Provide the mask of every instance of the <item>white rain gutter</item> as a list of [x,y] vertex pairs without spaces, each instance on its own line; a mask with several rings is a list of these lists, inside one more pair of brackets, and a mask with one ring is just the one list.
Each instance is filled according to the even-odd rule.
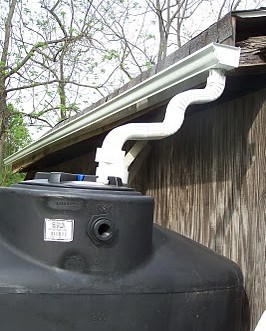
[[121,117],[124,110],[136,104],[136,111],[143,109],[143,102],[157,93],[164,91],[174,86],[178,86],[182,82],[198,76],[213,68],[218,68],[226,70],[230,70],[238,66],[240,49],[231,46],[212,43],[158,73],[114,98],[86,113],[68,122],[63,126],[53,130],[45,135],[35,142],[5,159],[4,162],[6,165],[10,165],[20,160],[25,159],[36,153],[45,147],[52,145],[67,138],[74,137],[80,131],[86,129],[88,132],[96,127],[101,127],[101,122],[108,118],[112,119],[113,116],[121,113]]
[[236,16],[242,18],[256,18],[265,17],[266,15],[266,10],[264,9],[259,9],[255,10],[245,10],[235,11],[231,14],[234,16]]

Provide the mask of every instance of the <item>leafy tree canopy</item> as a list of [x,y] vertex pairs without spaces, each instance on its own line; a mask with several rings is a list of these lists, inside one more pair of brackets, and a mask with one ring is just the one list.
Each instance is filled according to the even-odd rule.
[[[7,157],[24,147],[32,141],[31,137],[28,129],[24,120],[23,116],[10,102],[7,106],[8,111],[7,112],[7,128],[5,134],[5,157]],[[5,167],[0,177],[0,182],[1,186],[8,186],[12,184],[20,181],[24,179],[24,174],[21,173],[17,174],[12,174],[12,171],[10,167]]]

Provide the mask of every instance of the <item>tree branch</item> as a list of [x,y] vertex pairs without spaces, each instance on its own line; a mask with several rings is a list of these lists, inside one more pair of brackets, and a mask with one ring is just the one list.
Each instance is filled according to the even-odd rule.
[[6,77],[8,77],[20,70],[32,57],[34,54],[39,48],[46,47],[49,45],[53,44],[57,44],[63,42],[76,41],[83,37],[81,34],[80,36],[70,37],[65,37],[53,40],[48,40],[50,41],[36,43],[31,49],[21,62],[6,75]]
[[5,25],[5,29],[4,44],[2,53],[1,58],[1,66],[6,65],[7,58],[10,41],[11,28],[11,24],[15,9],[17,2],[17,0],[12,0],[10,5],[10,9],[8,15]]
[[69,37],[68,36],[68,35],[65,29],[64,25],[58,16],[54,11],[57,6],[59,3],[59,1],[57,1],[57,3],[51,8],[53,9],[48,8],[47,6],[43,4],[42,7],[48,11],[54,18],[58,24],[60,28],[63,33],[65,38]]
[[18,112],[21,114],[25,117],[27,117],[31,119],[36,119],[34,120],[40,121],[45,123],[51,128],[53,128],[53,125],[51,124],[46,120],[42,118],[41,119],[38,115],[23,113],[25,112]]
[[108,77],[106,81],[101,84],[97,85],[91,85],[79,83],[75,81],[71,81],[65,80],[56,79],[48,81],[42,82],[34,82],[31,84],[19,87],[10,88],[6,90],[7,93],[26,89],[33,88],[40,86],[50,85],[56,83],[72,84],[77,86],[95,89],[98,89],[104,86],[109,79],[113,73],[117,68],[114,68],[111,73]]

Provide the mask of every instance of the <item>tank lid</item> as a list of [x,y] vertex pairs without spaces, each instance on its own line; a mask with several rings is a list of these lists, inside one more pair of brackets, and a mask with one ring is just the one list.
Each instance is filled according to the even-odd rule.
[[37,172],[34,179],[21,182],[17,185],[29,185],[61,187],[74,188],[85,189],[114,190],[129,190],[133,190],[123,185],[121,178],[117,177],[108,177],[108,184],[97,183],[97,176],[84,174],[76,174],[61,172]]

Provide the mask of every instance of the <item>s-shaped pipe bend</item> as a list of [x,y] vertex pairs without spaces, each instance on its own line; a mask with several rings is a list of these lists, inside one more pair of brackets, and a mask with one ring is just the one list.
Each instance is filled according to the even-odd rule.
[[225,83],[225,76],[222,69],[210,69],[205,88],[201,89],[194,89],[183,92],[173,97],[169,102],[167,106],[163,122],[157,123],[131,123],[120,126],[112,130],[106,137],[101,148],[98,148],[96,154],[95,161],[99,163],[96,172],[98,182],[107,183],[108,176],[113,176],[120,177],[125,185],[127,183],[128,175],[128,171],[127,166],[124,161],[125,153],[122,149],[124,143],[128,140],[154,140],[163,138],[171,135],[178,131],[184,120],[185,112],[188,106],[192,104],[201,104],[213,101],[219,98],[224,91]]

